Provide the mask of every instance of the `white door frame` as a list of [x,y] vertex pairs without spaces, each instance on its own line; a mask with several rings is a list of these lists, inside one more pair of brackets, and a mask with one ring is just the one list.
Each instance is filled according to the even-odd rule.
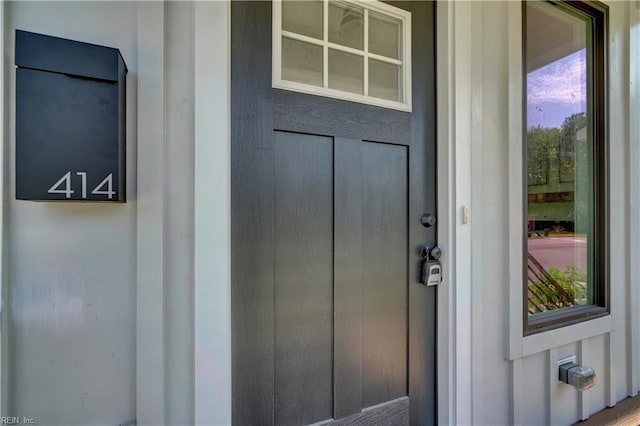
[[[230,221],[230,5],[228,1],[194,2],[195,81],[195,135],[194,244],[195,293],[194,308],[194,372],[195,376],[194,419],[196,424],[231,424],[231,324]],[[460,209],[464,206],[470,209],[471,65],[469,61],[471,41],[471,6],[465,2],[438,2],[436,16],[437,27],[438,129],[438,195],[439,243],[443,250],[444,280],[438,289],[437,336],[438,369],[437,402],[440,424],[469,423],[471,419],[471,349],[470,226],[462,223]],[[156,255],[147,261],[148,252],[139,254],[138,274],[155,274],[155,286],[149,286],[149,279],[139,280],[138,343],[153,344],[156,348],[164,346],[165,327],[163,321],[151,322],[146,316],[157,318],[164,309],[163,277],[161,268],[162,246],[151,248]],[[167,367],[155,351],[138,348],[138,402],[148,401],[148,408],[155,406],[155,412],[148,412],[145,407],[138,407],[138,424],[147,424],[164,418],[165,396],[149,388],[150,383],[163,384]],[[153,158],[153,164],[141,161],[145,153],[144,145],[138,149],[139,176],[154,175],[164,158]],[[139,247],[150,247],[150,241],[158,242],[157,235],[139,232]],[[162,32],[165,17],[157,10],[152,28]],[[139,68],[143,68],[143,61],[158,61],[158,56],[139,55]],[[153,214],[153,206],[142,207],[139,217]],[[154,193],[162,193],[162,181],[156,181]],[[141,8],[159,8],[141,3]]]
[[[195,337],[196,341],[195,374],[196,378],[195,423],[210,424],[230,424],[231,415],[230,232],[230,3],[226,2],[196,3],[195,39],[196,47],[196,150],[195,157],[196,177],[196,253],[195,257],[196,281]],[[464,205],[470,209],[470,193],[471,65],[469,61],[471,41],[471,6],[465,2],[438,2],[436,10],[437,34],[438,124],[438,195],[439,243],[443,251],[444,280],[438,289],[437,336],[438,371],[437,404],[440,424],[456,424],[469,423],[471,419],[471,347],[470,224],[463,224],[459,212]]]
[[472,424],[471,303],[471,227],[473,212],[471,201],[471,144],[472,68],[471,64],[472,28],[472,2],[440,1],[436,4],[437,106],[437,145],[438,243],[444,252],[442,258],[444,278],[438,289],[437,336],[437,367],[438,375],[437,392],[438,424]]

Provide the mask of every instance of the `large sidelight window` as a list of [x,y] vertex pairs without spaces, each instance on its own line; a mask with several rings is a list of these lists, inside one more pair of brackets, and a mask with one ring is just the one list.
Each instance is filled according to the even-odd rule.
[[607,166],[606,57],[606,34],[607,8],[598,2],[574,2],[530,1],[524,3],[526,108],[525,113],[525,179],[526,191],[524,227],[526,232],[524,255],[524,333],[529,334],[608,314]]

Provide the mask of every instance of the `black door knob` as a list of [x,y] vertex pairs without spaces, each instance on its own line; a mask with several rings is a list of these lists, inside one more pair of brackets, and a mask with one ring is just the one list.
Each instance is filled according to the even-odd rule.
[[437,220],[435,215],[431,214],[423,214],[421,217],[421,224],[426,227],[430,227],[436,224]]
[[442,253],[442,250],[437,246],[433,246],[435,247],[431,248],[429,254],[432,259],[437,260],[441,257]]
[[442,251],[438,246],[430,247],[426,245],[422,245],[420,249],[420,253],[424,260],[437,260],[441,257],[442,253]]

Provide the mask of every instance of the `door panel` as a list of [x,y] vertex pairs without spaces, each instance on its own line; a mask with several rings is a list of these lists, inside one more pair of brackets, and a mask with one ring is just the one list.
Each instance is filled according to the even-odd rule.
[[335,328],[334,332],[335,418],[339,419],[361,411],[362,403],[362,388],[363,314],[363,260],[364,246],[363,241],[364,225],[362,220],[364,211],[363,201],[362,144],[359,140],[335,138],[335,185],[334,206],[335,218],[334,227],[335,231],[334,248],[335,257],[334,272],[334,296]]
[[273,102],[273,122],[274,128],[320,135],[332,134],[341,137],[358,140],[375,140],[398,144],[409,144],[411,137],[411,114],[383,108],[336,100],[320,96],[306,95],[284,90],[274,89],[270,95]]
[[305,424],[332,417],[332,388],[333,270],[333,180],[332,171],[333,155],[332,138],[280,132],[275,133],[275,191],[275,424]]
[[362,408],[375,405],[407,395],[407,310],[407,202],[407,147],[369,142],[362,142],[363,184],[363,243],[366,253],[363,259],[363,281],[365,285],[363,293],[363,397]]
[[412,12],[413,112],[409,113],[271,88],[271,4],[267,2],[232,2],[232,286],[233,424],[305,424],[337,419],[336,424],[426,424],[435,423],[435,290],[417,283],[420,266],[419,246],[435,243],[435,227],[425,228],[419,223],[422,213],[435,213],[434,80],[433,4],[421,2],[393,3]]

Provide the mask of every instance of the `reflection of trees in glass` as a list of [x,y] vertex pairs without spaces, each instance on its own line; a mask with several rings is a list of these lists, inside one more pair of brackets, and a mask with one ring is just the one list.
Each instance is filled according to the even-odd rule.
[[547,128],[539,126],[535,126],[528,129],[527,134],[527,157],[528,185],[541,185],[549,183],[549,164],[550,158],[555,158],[557,154],[557,149],[561,134],[560,129],[554,128]]
[[585,112],[573,114],[565,118],[560,128],[549,128],[538,125],[528,128],[527,135],[528,185],[541,185],[549,183],[549,171],[558,168],[558,182],[574,182],[576,177],[576,161],[579,162],[587,158],[575,158],[587,156],[588,150],[579,150],[577,144],[579,136],[586,139],[586,134],[580,136],[580,131],[586,128],[587,118]]
[[[587,278],[586,274],[582,269],[575,265],[568,265],[564,272],[556,266],[551,266],[544,274],[534,273],[532,277],[530,273],[528,288],[528,310],[530,314],[579,305],[584,305],[588,303],[587,294]],[[531,265],[528,266],[531,272]]]
[[573,114],[565,119],[561,127],[562,136],[559,145],[558,153],[559,161],[559,182],[573,182],[575,179],[575,162],[577,137],[579,130],[585,128],[587,124],[586,114],[582,112]]
[[548,270],[549,273],[556,281],[561,286],[571,295],[577,305],[582,305],[587,303],[587,295],[586,291],[587,279],[586,273],[582,269],[575,265],[570,265],[566,267],[565,271],[561,271],[557,266],[551,266]]

